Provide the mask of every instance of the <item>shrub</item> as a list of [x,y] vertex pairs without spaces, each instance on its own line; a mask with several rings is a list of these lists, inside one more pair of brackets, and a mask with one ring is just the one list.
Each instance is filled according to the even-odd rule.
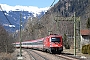
[[63,40],[63,44],[65,48],[66,49],[70,49],[70,45],[67,39],[66,33],[65,35],[64,33]]
[[84,54],[88,54],[87,49],[87,45],[84,45],[82,48],[82,53]]
[[88,50],[87,51],[89,55],[90,53],[90,43],[88,46]]
[[70,49],[70,45],[68,43],[66,44],[65,45],[65,49]]
[[90,54],[90,44],[82,46],[82,53],[85,54]]

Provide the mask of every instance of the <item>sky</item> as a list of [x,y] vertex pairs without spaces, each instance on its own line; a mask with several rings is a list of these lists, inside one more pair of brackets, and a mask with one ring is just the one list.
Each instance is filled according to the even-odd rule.
[[[39,8],[49,7],[53,2],[54,0],[0,0],[0,4],[6,4],[12,6],[20,5],[23,6],[35,6]],[[54,4],[58,2],[60,0],[55,0],[55,2]]]
[[[27,11],[35,13],[34,14],[35,17],[37,14],[40,14],[40,12],[45,11],[47,11],[50,7],[53,2],[55,3],[54,4],[53,5],[59,1],[60,0],[55,0],[56,1],[54,2],[54,0],[4,0],[0,0],[0,7],[5,11],[8,13],[10,11]],[[1,12],[1,8],[0,10]]]

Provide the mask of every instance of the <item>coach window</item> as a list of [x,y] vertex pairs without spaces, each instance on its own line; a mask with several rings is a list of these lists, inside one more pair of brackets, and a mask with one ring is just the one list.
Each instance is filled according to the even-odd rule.
[[31,45],[33,44],[32,42]]
[[39,43],[35,42],[34,41],[33,45],[37,45]]
[[34,43],[31,44],[34,45]]
[[29,45],[29,43],[26,44]]
[[36,42],[35,45],[38,45],[38,42]]
[[39,41],[38,44],[42,44],[43,42],[44,41]]
[[29,45],[29,43],[26,44]]
[[25,43],[22,44],[25,45]]
[[31,43],[28,44],[31,45]]
[[25,43],[22,44],[25,45]]
[[33,45],[35,45],[35,42],[33,42]]

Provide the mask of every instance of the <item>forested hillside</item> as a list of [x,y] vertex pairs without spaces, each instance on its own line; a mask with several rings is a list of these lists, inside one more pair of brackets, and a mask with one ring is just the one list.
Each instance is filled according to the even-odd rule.
[[59,0],[59,2],[49,9],[45,14],[46,15],[41,16],[43,17],[39,19],[37,18],[29,18],[25,26],[25,29],[22,31],[24,31],[23,33],[23,37],[24,39],[22,40],[35,39],[47,36],[49,33],[53,33],[62,35],[67,34],[71,36],[73,36],[73,21],[69,22],[71,21],[58,21],[60,22],[55,21],[55,18],[56,16],[67,17],[73,16],[74,12],[76,12],[76,17],[80,17],[81,23],[81,29],[85,29],[86,27],[86,22],[87,20],[90,16],[90,11],[89,13],[90,7],[90,0]]

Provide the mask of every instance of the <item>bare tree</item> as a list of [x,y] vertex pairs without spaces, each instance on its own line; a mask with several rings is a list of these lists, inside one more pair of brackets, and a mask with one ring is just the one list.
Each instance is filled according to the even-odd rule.
[[0,25],[0,52],[4,52],[8,53],[9,52],[13,52],[13,44],[12,46],[13,39],[4,28]]

